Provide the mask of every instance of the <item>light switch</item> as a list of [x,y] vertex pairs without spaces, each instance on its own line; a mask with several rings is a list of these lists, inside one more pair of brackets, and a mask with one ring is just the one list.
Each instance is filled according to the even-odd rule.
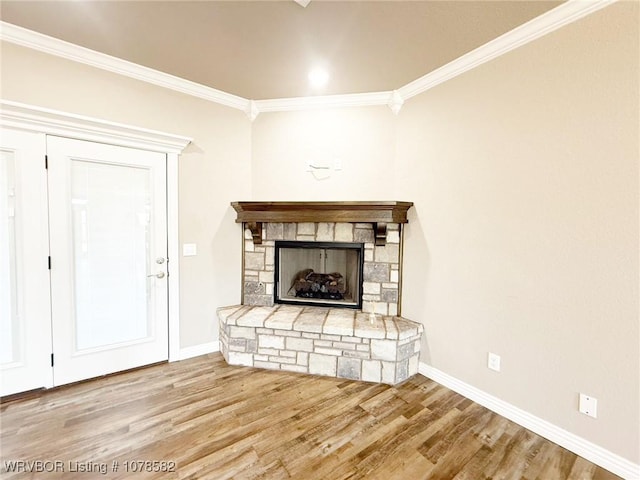
[[195,244],[183,244],[183,256],[193,256],[197,255],[197,245]]

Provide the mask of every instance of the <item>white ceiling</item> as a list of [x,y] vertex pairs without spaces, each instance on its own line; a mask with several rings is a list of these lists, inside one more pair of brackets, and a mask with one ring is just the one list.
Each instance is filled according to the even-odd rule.
[[[1,0],[0,18],[4,21],[242,97],[256,100],[305,96],[390,91],[405,85],[558,5],[561,1],[524,0],[510,1],[331,1],[313,0],[305,9],[293,1],[44,1],[21,1]],[[307,75],[312,66],[326,65],[331,77],[328,86],[321,90],[312,90],[308,85]]]

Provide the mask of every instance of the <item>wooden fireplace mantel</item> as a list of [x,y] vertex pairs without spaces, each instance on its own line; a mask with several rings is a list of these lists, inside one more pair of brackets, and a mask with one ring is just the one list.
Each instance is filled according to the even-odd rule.
[[251,202],[232,202],[231,204],[237,213],[236,222],[245,224],[251,230],[254,244],[262,244],[262,223],[318,223],[322,222],[335,223],[372,223],[376,239],[376,245],[385,245],[386,239],[387,223],[407,223],[407,211],[413,204],[412,202],[396,201],[369,202],[363,201],[323,202],[268,202],[255,201]]

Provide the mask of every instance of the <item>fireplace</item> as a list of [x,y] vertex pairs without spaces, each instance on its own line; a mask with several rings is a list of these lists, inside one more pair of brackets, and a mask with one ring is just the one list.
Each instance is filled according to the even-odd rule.
[[[236,222],[243,224],[242,286],[242,305],[272,307],[276,303],[291,303],[316,306],[347,307],[367,313],[395,316],[400,315],[402,276],[402,248],[403,226],[407,221],[407,211],[413,204],[409,202],[390,201],[386,202],[232,202],[237,214]],[[294,257],[293,266],[281,267],[280,255]],[[301,252],[293,253],[280,248],[276,260],[276,249],[283,246],[287,248],[300,247]],[[343,255],[345,264],[339,267],[332,261],[339,255]],[[291,289],[300,275],[300,288],[308,281],[308,288]],[[332,273],[340,273],[340,278],[328,278]],[[304,256],[316,256],[314,262]],[[341,293],[345,298],[340,299],[337,293]],[[327,295],[315,295],[318,291]]]
[[362,305],[362,286],[364,255],[364,243],[290,241],[275,241],[274,303],[339,307],[360,309]]
[[243,225],[242,284],[242,304],[218,309],[221,353],[229,364],[383,383],[395,385],[418,372],[423,326],[401,316],[402,258],[403,229],[411,202],[258,202],[232,202],[237,214],[236,222]]

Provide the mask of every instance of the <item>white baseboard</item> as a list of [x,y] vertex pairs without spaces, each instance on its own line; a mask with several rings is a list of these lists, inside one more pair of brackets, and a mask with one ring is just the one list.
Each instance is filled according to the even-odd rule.
[[628,480],[640,480],[640,465],[632,462],[582,438],[532,414],[510,404],[420,361],[419,366],[419,373],[520,425],[607,470]]
[[183,348],[180,349],[179,354],[177,360],[183,360],[210,353],[219,352],[220,350],[219,341],[217,340],[215,341]]

